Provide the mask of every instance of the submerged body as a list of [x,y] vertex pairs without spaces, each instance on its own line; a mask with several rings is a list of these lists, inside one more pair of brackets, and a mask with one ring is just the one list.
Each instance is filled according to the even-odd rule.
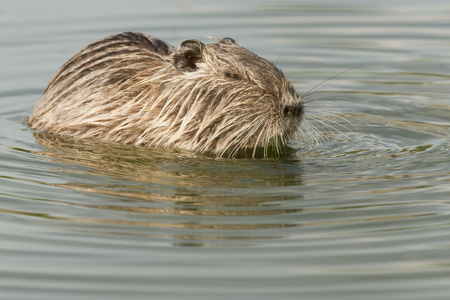
[[225,38],[216,43],[204,44],[194,39],[184,40],[177,49],[158,39],[139,33],[128,32],[107,37],[88,46],[63,65],[49,83],[29,119],[31,128],[74,138],[86,138],[137,145],[161,147],[172,147],[190,150],[211,152],[217,155],[234,155],[241,149],[267,148],[269,144],[283,145],[298,131],[303,115],[303,105],[293,86],[273,64],[242,47],[230,38]]

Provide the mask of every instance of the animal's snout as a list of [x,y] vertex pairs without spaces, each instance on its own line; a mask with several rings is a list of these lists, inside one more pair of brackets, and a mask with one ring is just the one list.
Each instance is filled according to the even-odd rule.
[[290,105],[286,105],[283,110],[284,116],[287,117],[299,118],[302,116],[303,112],[303,107],[302,103],[300,103],[298,104]]

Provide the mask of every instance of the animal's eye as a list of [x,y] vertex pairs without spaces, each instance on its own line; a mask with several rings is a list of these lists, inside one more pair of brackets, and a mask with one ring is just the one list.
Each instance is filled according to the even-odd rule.
[[237,80],[241,78],[240,77],[237,73],[230,72],[226,72],[225,75],[226,77]]

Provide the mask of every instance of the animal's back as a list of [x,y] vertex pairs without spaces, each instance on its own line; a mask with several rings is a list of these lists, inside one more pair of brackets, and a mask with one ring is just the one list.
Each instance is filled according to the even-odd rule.
[[[174,50],[172,46],[159,39],[140,33],[126,32],[113,35],[97,41],[89,45],[64,64],[51,80],[44,91],[29,120],[32,128],[62,134],[79,136],[90,127],[103,121],[98,119],[98,111],[111,111],[110,118],[116,123],[121,121],[121,117],[113,112],[122,106],[126,112],[126,98],[134,98],[132,89],[127,93],[120,93],[120,98],[115,98],[116,90],[126,91],[127,85],[132,86],[142,76],[153,76],[147,72],[157,72],[158,68],[163,65],[165,60]],[[86,128],[80,127],[78,120],[85,119]],[[74,120],[75,127],[71,127],[70,120]],[[92,122],[88,121],[91,114]]]
[[[65,63],[55,75],[48,85],[44,93],[53,86],[63,82],[70,83],[74,80],[78,79],[93,71],[113,66],[117,68],[123,68],[130,67],[129,63],[147,62],[151,63],[158,56],[167,56],[175,49],[170,45],[159,39],[141,33],[125,32],[110,36],[95,42],[89,45]],[[67,89],[67,86],[63,88]]]

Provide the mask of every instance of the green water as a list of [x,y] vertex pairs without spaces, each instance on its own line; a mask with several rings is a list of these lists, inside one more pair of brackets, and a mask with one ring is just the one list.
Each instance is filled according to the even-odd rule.
[[[191,1],[153,3],[146,1],[3,1],[0,7],[0,299],[446,299],[450,296],[450,6],[446,1],[378,1],[373,3],[358,1]],[[316,92],[305,98],[307,117],[325,135],[318,144],[302,139],[292,141],[293,155],[283,159],[223,159],[175,150],[138,148],[97,142],[65,140],[32,132],[26,125],[26,120],[50,78],[63,63],[89,42],[120,31],[138,31],[153,35],[176,45],[185,38],[194,37],[208,42],[208,36],[232,37],[250,50],[277,63],[300,93]]]

